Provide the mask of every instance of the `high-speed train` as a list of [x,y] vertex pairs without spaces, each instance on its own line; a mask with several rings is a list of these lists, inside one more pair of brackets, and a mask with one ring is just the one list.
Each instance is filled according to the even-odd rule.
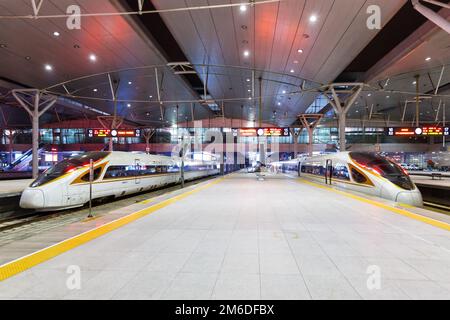
[[373,196],[379,197],[401,203],[419,207],[423,205],[421,193],[412,181],[406,171],[397,164],[389,159],[376,153],[364,152],[340,152],[333,154],[329,154],[313,157],[288,161],[276,162],[272,164],[272,170],[287,172],[292,171],[297,172],[299,176],[309,179],[324,183],[328,183],[344,189],[355,191]]
[[[41,211],[50,211],[73,208],[82,206],[89,202],[90,188],[90,161],[92,158],[93,166],[92,199],[114,198],[161,187],[167,185],[181,182],[180,168],[181,164],[181,158],[177,158],[140,153],[120,152],[88,152],[67,159],[60,162],[43,173],[24,190],[21,196],[20,205],[23,208]],[[220,170],[220,165],[216,157],[211,154],[194,154],[194,159],[185,159],[184,164],[184,180],[191,180],[207,176],[218,174]],[[195,158],[204,158],[208,160],[195,160]]]

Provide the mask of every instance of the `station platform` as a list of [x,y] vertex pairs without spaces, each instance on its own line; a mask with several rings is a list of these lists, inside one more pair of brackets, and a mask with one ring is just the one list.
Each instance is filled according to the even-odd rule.
[[15,180],[1,180],[0,183],[0,198],[5,197],[19,196],[26,187],[30,185],[33,180],[34,179],[19,179]]
[[18,252],[28,242],[35,243],[35,251],[22,257],[11,255],[10,261],[0,266],[0,299],[272,299],[450,299],[450,225],[443,215],[441,220],[434,214],[422,215],[420,210],[400,208],[391,203],[363,198],[298,178],[289,178],[284,175],[268,176],[260,182],[254,174],[240,172],[187,188],[158,199],[152,199],[113,211],[111,215],[45,231],[32,241],[26,239],[0,247],[0,252]]

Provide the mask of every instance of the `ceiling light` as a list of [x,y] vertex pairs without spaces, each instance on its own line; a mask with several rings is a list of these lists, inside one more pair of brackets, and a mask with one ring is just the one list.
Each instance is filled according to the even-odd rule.
[[54,31],[56,32],[53,32],[53,35],[56,37],[60,36],[60,33],[58,31]]
[[282,94],[286,94],[286,90],[284,90],[283,89]]
[[298,49],[298,53],[303,53],[303,50],[302,49]]
[[90,61],[94,62],[98,59],[97,58],[95,54],[90,54],[89,59]]
[[390,98],[390,96],[386,96],[386,98]]
[[153,98],[152,94],[151,96],[150,94],[149,98]]
[[298,60],[294,60],[293,62],[294,64],[298,64],[300,62]]
[[95,92],[97,92],[99,90],[95,88],[95,89],[92,90]]
[[416,85],[417,82],[415,80],[413,83],[412,81],[412,85]]
[[370,93],[366,95],[368,96],[369,97],[373,94]]
[[53,68],[50,64],[46,64],[45,66],[45,70],[50,71],[54,70],[53,69]]
[[311,15],[309,19],[310,22],[316,22],[317,20],[317,16],[315,15]]
[[250,88],[249,90],[248,88],[248,92],[251,92]]
[[131,85],[133,83],[130,81],[128,81],[128,84]]
[[431,60],[431,57],[428,57],[424,60],[429,61]]
[[292,69],[291,68],[290,73],[294,73],[295,71],[296,70]]
[[247,11],[247,5],[241,5],[240,7],[240,11],[243,12]]
[[128,103],[127,106],[128,108],[131,107],[131,104]]
[[247,57],[249,56],[250,52],[247,50],[244,51],[244,56]]
[[278,102],[277,105],[280,106],[281,106],[281,102]]
[[246,81],[249,82],[250,82],[250,78],[247,78]]

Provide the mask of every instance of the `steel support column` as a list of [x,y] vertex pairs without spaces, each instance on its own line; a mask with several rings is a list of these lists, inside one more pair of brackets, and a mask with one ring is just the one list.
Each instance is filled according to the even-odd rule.
[[[349,110],[359,96],[364,86],[364,83],[334,83],[327,86],[326,89],[325,96],[328,100],[332,106],[335,112],[338,117],[340,151],[346,151],[345,129],[346,127],[346,116]],[[348,96],[346,98],[340,97],[339,98],[338,94],[345,94]],[[333,100],[327,95],[331,93]]]
[[[311,157],[313,154],[313,134],[315,129],[319,123],[323,116],[323,114],[299,114],[298,117],[303,126],[307,131],[309,139],[308,142],[308,152]],[[345,126],[344,129],[345,131]]]
[[[50,108],[56,103],[57,97],[49,95],[44,95],[40,90],[36,89],[16,89],[12,90],[12,94],[19,103],[29,114],[31,118],[32,122],[32,175],[34,179],[38,177],[39,171],[38,164],[39,134],[39,118]],[[32,102],[27,100],[31,98]]]

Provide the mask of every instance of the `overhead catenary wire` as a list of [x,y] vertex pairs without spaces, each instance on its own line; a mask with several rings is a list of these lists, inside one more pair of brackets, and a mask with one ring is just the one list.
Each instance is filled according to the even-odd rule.
[[[119,16],[139,15],[178,12],[198,10],[205,10],[225,8],[239,7],[243,5],[258,5],[274,3],[284,1],[282,0],[263,0],[261,1],[257,1],[226,4],[197,6],[178,8],[152,10],[136,11],[109,12],[87,13],[81,13],[77,16],[82,17],[96,17]],[[68,18],[73,17],[73,14],[40,15],[36,14],[31,14],[29,15],[0,15],[0,19],[53,19]],[[42,6],[43,0],[41,2],[37,9],[33,12],[38,12]]]

